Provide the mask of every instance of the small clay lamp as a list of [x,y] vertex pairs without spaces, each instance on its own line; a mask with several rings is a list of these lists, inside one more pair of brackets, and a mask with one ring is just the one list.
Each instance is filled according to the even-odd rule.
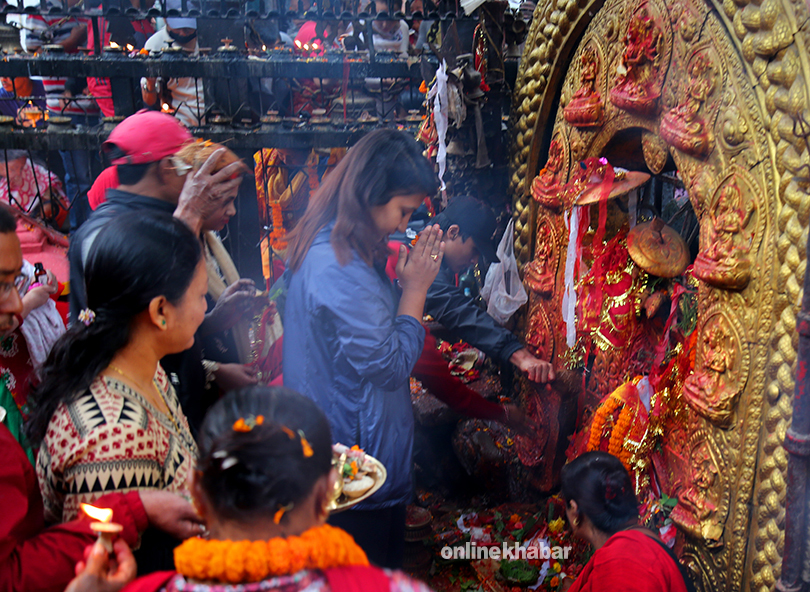
[[123,531],[123,526],[119,524],[112,522],[113,511],[109,509],[95,507],[89,504],[82,503],[81,508],[84,513],[95,521],[90,524],[90,530],[98,533],[98,541],[105,549],[109,554],[113,554],[113,543],[115,539]]
[[111,43],[103,48],[103,52],[112,54],[119,55],[123,53],[123,49],[115,42],[111,42]]
[[266,115],[261,118],[262,123],[267,124],[276,124],[281,123],[282,119],[280,116],[278,111],[274,110],[269,110]]

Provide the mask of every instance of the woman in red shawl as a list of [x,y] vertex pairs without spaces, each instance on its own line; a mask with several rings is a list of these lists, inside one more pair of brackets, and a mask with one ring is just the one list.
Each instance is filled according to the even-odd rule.
[[595,549],[594,555],[567,592],[610,592],[616,590],[627,592],[692,592],[694,588],[675,556],[653,532],[638,524],[638,504],[629,475],[619,459],[605,452],[596,451],[583,454],[563,468],[561,476],[562,495],[566,502],[566,513],[574,535],[591,543]]

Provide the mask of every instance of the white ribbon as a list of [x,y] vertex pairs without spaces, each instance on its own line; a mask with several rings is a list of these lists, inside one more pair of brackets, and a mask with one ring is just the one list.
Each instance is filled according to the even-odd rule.
[[447,152],[446,139],[446,135],[448,127],[448,100],[447,83],[448,77],[446,72],[447,68],[446,62],[443,60],[436,72],[436,84],[431,88],[427,98],[433,100],[433,116],[438,138],[438,150],[436,160],[439,167],[439,177],[441,184],[441,190],[444,191],[446,187],[443,177],[446,169],[446,156]]
[[562,302],[562,316],[566,326],[566,342],[569,348],[574,346],[576,342],[576,291],[574,281],[574,271],[577,255],[576,251],[580,222],[580,208],[575,206],[571,211],[565,215],[565,223],[568,229],[568,246],[566,256],[564,278],[564,292]]

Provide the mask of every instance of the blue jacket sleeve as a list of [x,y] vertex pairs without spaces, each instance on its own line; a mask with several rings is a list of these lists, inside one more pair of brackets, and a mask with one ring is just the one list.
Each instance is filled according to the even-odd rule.
[[411,372],[422,351],[425,335],[425,331],[420,322],[414,318],[406,315],[396,316],[392,294],[378,281],[369,282],[357,277],[356,271],[347,266],[341,270],[342,275],[327,273],[323,276],[324,285],[332,286],[327,296],[322,299],[321,306],[327,310],[333,323],[340,354],[357,374],[378,388],[385,390],[393,390],[407,383]]

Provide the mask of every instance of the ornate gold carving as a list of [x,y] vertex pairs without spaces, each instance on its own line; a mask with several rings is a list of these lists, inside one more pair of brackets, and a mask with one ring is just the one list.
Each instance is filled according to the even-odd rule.
[[557,234],[549,218],[545,216],[538,221],[537,228],[537,237],[534,260],[524,267],[524,279],[530,290],[543,297],[551,297],[554,291],[558,264],[560,257],[558,245],[559,241]]
[[[701,285],[702,317],[709,304],[724,303],[735,310],[752,337],[750,376],[738,410],[736,427],[726,431],[710,427],[729,470],[730,504],[722,548],[711,550],[697,540],[686,542],[682,558],[694,571],[699,589],[726,592],[772,590],[779,574],[784,508],[786,457],[781,444],[790,415],[796,347],[796,316],[805,266],[806,231],[810,217],[809,187],[793,180],[802,165],[810,163],[808,151],[794,130],[795,116],[808,108],[806,83],[810,78],[810,62],[804,53],[810,45],[810,29],[797,27],[808,20],[808,7],[798,0],[746,0],[701,2],[682,0],[669,6],[671,22],[677,22],[679,56],[673,55],[667,85],[673,88],[684,71],[683,60],[693,50],[689,44],[711,42],[718,75],[717,88],[725,89],[721,105],[714,95],[703,108],[720,109],[716,122],[706,114],[718,143],[704,162],[673,150],[673,156],[700,219],[717,198],[717,180],[725,178],[729,165],[737,162],[757,175],[756,237],[750,253],[754,264],[750,285],[738,296]],[[547,0],[537,8],[519,71],[512,114],[512,161],[510,187],[515,200],[516,254],[520,265],[529,262],[534,238],[528,184],[544,158],[543,130],[554,122],[554,100],[569,62],[576,62],[577,35],[588,26],[585,37],[594,37],[605,52],[605,71],[612,76],[622,48],[616,42],[633,8],[628,0],[603,2]],[[596,144],[606,145],[613,133],[632,126],[652,130],[636,117],[616,110],[607,101],[604,126],[612,130],[603,141],[594,142],[595,135],[572,136],[572,144],[581,144],[579,156],[598,155]],[[686,31],[683,25],[687,10],[694,11],[695,31]],[[561,28],[558,16],[565,13],[567,26]],[[672,90],[661,95],[678,95]]]
[[688,404],[698,413],[720,427],[730,427],[739,397],[746,385],[749,369],[749,357],[747,340],[740,324],[732,319],[725,309],[718,306],[707,313],[705,318],[701,321],[695,372],[687,378],[684,387],[684,396]]
[[688,68],[689,80],[686,94],[676,108],[669,111],[663,118],[661,124],[661,134],[662,138],[679,150],[695,157],[704,157],[709,153],[711,145],[711,135],[703,117],[699,113],[702,105],[711,95],[715,86],[715,78],[714,69],[706,52],[701,51],[695,54],[690,61]]
[[580,86],[564,109],[564,118],[572,125],[578,127],[592,127],[601,125],[603,117],[603,100],[599,88],[598,79],[601,72],[601,60],[595,43],[591,42],[583,52],[580,61]]
[[741,290],[747,286],[751,276],[751,263],[750,256],[752,237],[747,228],[755,211],[755,203],[752,196],[745,200],[736,176],[732,176],[728,182],[719,188],[717,196],[701,222],[706,227],[704,247],[698,255],[694,265],[694,275],[707,283],[724,289]]
[[527,347],[534,356],[543,360],[549,360],[553,359],[554,353],[554,333],[547,313],[541,303],[533,309],[526,334],[526,343]]
[[625,46],[620,63],[616,70],[617,75],[616,82],[610,93],[610,99],[617,106],[628,111],[648,115],[655,111],[661,90],[663,80],[661,73],[664,50],[664,41],[660,26],[650,14],[648,4],[643,4],[631,18],[623,41]]
[[659,136],[653,133],[646,131],[642,133],[642,150],[646,165],[653,174],[659,174],[664,168],[668,158],[668,148],[666,142]]
[[722,130],[721,137],[729,150],[735,150],[744,143],[748,129],[748,125],[741,113],[739,108],[735,105],[730,105],[726,110],[721,120]]
[[729,506],[728,473],[722,456],[715,443],[711,432],[707,430],[700,430],[693,433],[689,440],[687,460],[689,466],[687,470],[688,482],[678,497],[678,504],[673,510],[671,518],[682,530],[692,537],[701,540],[710,548],[723,546],[723,533],[728,515]]
[[534,200],[544,207],[557,212],[562,209],[561,192],[562,186],[564,185],[568,167],[568,156],[566,152],[566,145],[563,140],[562,135],[558,133],[551,141],[548,160],[545,166],[538,174],[532,182],[531,193]]

